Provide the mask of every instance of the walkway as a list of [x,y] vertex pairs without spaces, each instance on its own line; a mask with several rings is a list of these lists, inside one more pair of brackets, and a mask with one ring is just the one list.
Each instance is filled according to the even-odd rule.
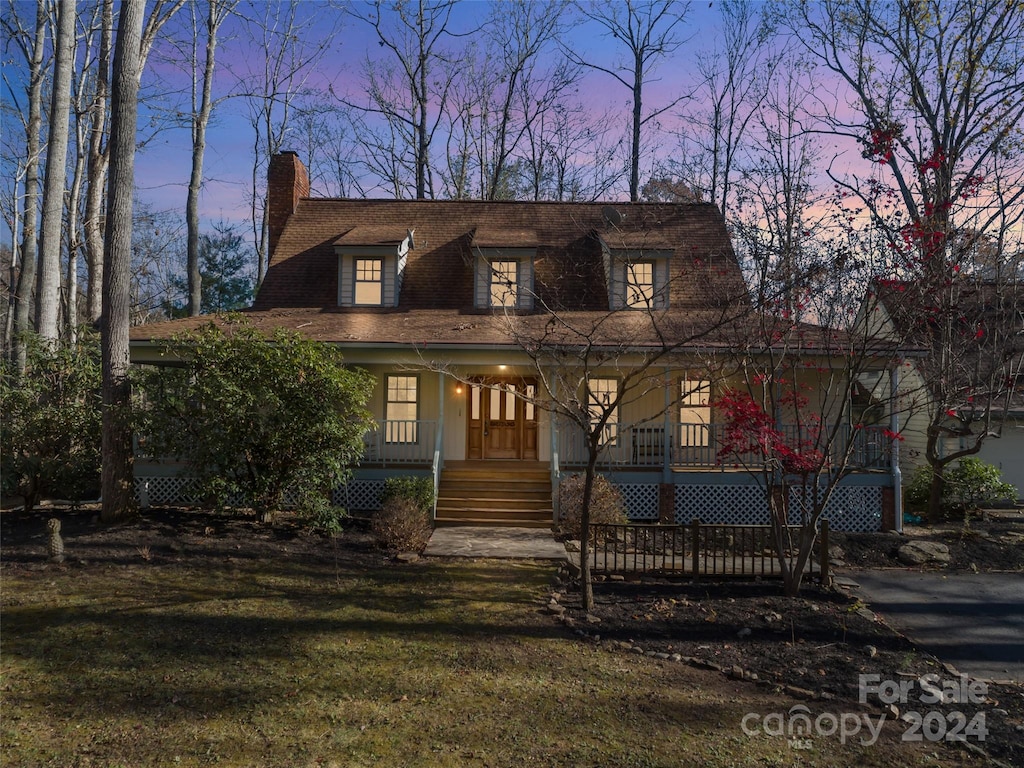
[[1024,682],[1024,573],[1001,573],[979,574],[885,570],[881,571],[848,571],[845,575],[858,585],[853,590],[891,624],[905,633],[918,645],[959,670],[974,677],[998,680],[1012,679]]
[[555,540],[550,530],[534,528],[459,526],[446,526],[435,529],[424,551],[424,556],[547,560],[565,560],[565,547]]

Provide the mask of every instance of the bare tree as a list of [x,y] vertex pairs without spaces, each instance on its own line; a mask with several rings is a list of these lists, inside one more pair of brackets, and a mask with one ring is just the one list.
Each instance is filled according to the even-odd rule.
[[87,172],[88,180],[83,224],[87,264],[89,278],[87,292],[87,318],[94,323],[99,321],[102,309],[103,257],[104,228],[103,215],[103,201],[109,156],[105,140],[107,128],[110,64],[114,25],[113,20],[113,0],[99,0],[101,11],[100,32],[95,70],[95,83],[90,113],[90,121],[87,156]]
[[142,68],[142,43],[145,0],[123,0],[119,14],[112,73],[109,182],[104,254],[103,301],[104,311],[101,329],[103,417],[102,509],[101,517],[105,523],[128,519],[134,514],[133,451],[130,423],[129,342],[128,338],[130,305],[132,221],[137,98]]
[[304,14],[299,0],[276,3],[264,3],[250,0],[240,12],[245,32],[245,46],[267,54],[253,62],[244,60],[231,66],[238,84],[235,91],[247,104],[249,122],[253,130],[253,157],[250,204],[257,265],[257,287],[261,284],[267,268],[268,238],[266,211],[266,171],[269,158],[280,151],[292,127],[297,102],[310,90],[308,83],[333,42],[338,20],[324,13]]
[[706,199],[716,203],[726,218],[730,218],[735,183],[748,132],[756,123],[756,116],[768,93],[768,86],[774,76],[781,58],[771,46],[773,34],[765,12],[749,0],[726,0],[719,4],[721,20],[715,49],[697,54],[696,67],[700,80],[693,97],[694,108],[683,113],[685,128],[678,133],[681,157],[671,156],[664,162],[668,176],[678,178]]
[[37,331],[41,337],[55,343],[59,338],[60,289],[61,277],[61,238],[65,196],[66,167],[69,130],[72,72],[74,60],[76,5],[73,0],[61,0],[58,4],[54,40],[54,65],[49,114],[49,122],[39,244],[39,261],[37,319]]
[[40,138],[42,123],[42,86],[45,75],[43,64],[46,32],[46,18],[44,4],[38,3],[36,12],[34,33],[30,35],[23,30],[9,26],[18,19],[12,2],[11,13],[2,16],[6,34],[17,43],[29,65],[27,95],[28,116],[25,126],[26,135],[24,184],[25,188],[20,255],[21,263],[15,300],[14,321],[14,345],[16,364],[19,371],[25,370],[26,350],[22,337],[32,329],[30,309],[35,291],[38,259],[37,238],[37,221],[39,198],[39,176]]
[[[820,65],[840,80],[854,95],[856,110],[834,108],[827,116],[834,134],[857,140],[875,172],[867,177],[832,175],[836,184],[865,208],[890,258],[877,269],[889,279],[909,279],[922,286],[940,330],[934,349],[942,356],[957,348],[960,327],[955,320],[962,264],[956,250],[969,229],[1001,243],[998,231],[1007,223],[1006,207],[1018,212],[1024,202],[1024,171],[1018,129],[1024,117],[1024,90],[1018,68],[1024,57],[1024,17],[1016,6],[998,0],[914,1],[840,3],[827,0],[817,6],[795,8],[794,31]],[[949,411],[955,412],[960,394],[952,380],[933,389],[934,405],[927,431],[925,456],[933,471],[932,515],[937,516],[943,483],[942,472],[951,457],[942,453]],[[983,437],[963,455],[979,450]]]
[[606,66],[587,59],[566,48],[566,53],[578,63],[609,75],[630,91],[632,104],[629,193],[631,202],[639,199],[639,183],[643,128],[677,105],[684,97],[680,96],[652,110],[645,111],[643,100],[645,87],[652,81],[658,63],[676,52],[684,42],[683,26],[688,4],[674,0],[606,0],[603,2],[592,2],[581,7],[583,15],[604,29],[604,35],[617,41],[626,48],[626,57],[620,62]]
[[[388,60],[380,61],[368,58],[364,65],[367,87],[367,102],[360,104],[345,96],[344,103],[365,113],[367,119],[361,122],[365,156],[398,197],[405,196],[406,186],[416,200],[434,196],[431,156],[432,143],[441,123],[456,72],[452,55],[442,47],[446,42],[467,32],[455,32],[450,25],[456,0],[376,0],[370,9],[346,3],[345,12],[373,29],[380,46],[388,53]],[[390,166],[379,157],[382,151],[390,154]],[[375,124],[374,117],[384,119],[382,127]],[[411,183],[406,181],[405,173],[411,174]]]
[[188,313],[193,316],[201,313],[201,302],[202,292],[199,259],[199,200],[202,184],[207,130],[215,103],[212,95],[216,58],[217,39],[220,27],[233,11],[238,0],[207,0],[204,29],[205,43],[201,81],[197,81],[196,74],[199,68],[198,44],[200,39],[196,14],[198,3],[194,1],[191,6],[191,19],[193,29],[191,59],[194,63],[191,93],[192,164],[186,205],[187,239]]

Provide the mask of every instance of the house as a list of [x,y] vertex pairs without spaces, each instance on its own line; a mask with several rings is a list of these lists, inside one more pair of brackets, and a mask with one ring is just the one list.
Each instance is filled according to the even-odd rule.
[[[723,425],[717,422],[713,401],[728,376],[716,361],[737,349],[737,327],[751,310],[747,289],[720,212],[712,204],[350,200],[310,198],[306,170],[293,152],[274,156],[269,173],[269,270],[248,318],[257,328],[287,328],[342,349],[347,363],[368,369],[379,381],[371,405],[378,427],[366,435],[363,461],[346,487],[337,491],[338,501],[353,511],[376,508],[385,478],[395,474],[432,476],[438,491],[436,523],[550,524],[557,507],[557,484],[565,473],[583,470],[587,457],[582,434],[552,404],[557,387],[567,405],[595,414],[640,380],[603,423],[598,468],[620,487],[633,520],[762,523],[768,519],[764,493],[750,474],[718,461]],[[856,470],[845,477],[828,514],[835,529],[874,530],[894,522],[894,485],[899,477],[882,427],[854,431],[851,424],[842,437]],[[161,340],[210,320],[193,318],[138,327],[132,331],[132,360],[158,364]],[[167,500],[188,482],[171,462],[137,461],[137,482],[153,501]],[[827,354],[809,342],[803,354],[823,359],[807,370],[828,368]],[[815,395],[809,408],[838,407]],[[582,394],[582,376],[589,380],[589,395]]]
[[874,281],[864,305],[875,332],[886,335],[895,342],[924,348],[928,354],[905,361],[900,388],[904,421],[904,474],[927,464],[926,452],[930,425],[936,425],[935,451],[938,456],[972,455],[999,468],[1005,481],[1017,487],[1019,498],[1024,499],[1024,397],[1024,294],[1017,279],[994,280],[984,275],[957,272],[938,289],[930,289],[921,281],[893,279]]

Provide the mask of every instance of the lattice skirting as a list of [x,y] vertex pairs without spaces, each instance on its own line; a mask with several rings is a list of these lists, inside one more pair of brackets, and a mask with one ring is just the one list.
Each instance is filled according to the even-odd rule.
[[[136,476],[135,481],[136,498],[140,506],[145,507],[156,505],[172,505],[177,504],[188,505],[201,503],[202,499],[198,492],[196,478],[185,476]],[[384,480],[357,480],[334,490],[332,494],[332,503],[345,507],[349,511],[372,511],[378,509],[384,486]],[[298,501],[298,494],[292,491],[286,491],[283,500],[283,507],[293,506]],[[239,501],[229,499],[229,504]]]
[[153,505],[188,504],[195,504],[200,502],[195,479],[191,477],[171,476],[136,476],[134,482],[137,503],[144,508]]
[[622,495],[627,511],[627,517],[631,520],[657,520],[659,516],[658,502],[659,498],[659,486],[655,484],[615,484]]
[[352,480],[346,485],[335,489],[332,497],[334,503],[345,508],[349,512],[369,512],[379,510],[385,482],[385,480]]
[[[769,523],[769,510],[763,489],[755,485],[677,485],[675,489],[675,521],[681,524],[691,522],[695,517],[708,524],[764,525]],[[881,531],[883,488],[870,486],[843,486],[835,489],[822,517],[828,519],[832,530],[847,532]],[[790,524],[799,524],[799,506],[802,494],[799,488],[790,490]]]

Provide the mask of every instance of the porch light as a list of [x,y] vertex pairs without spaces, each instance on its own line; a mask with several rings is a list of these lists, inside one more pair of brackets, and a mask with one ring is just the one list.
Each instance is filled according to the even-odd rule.
[[507,369],[507,366],[503,364],[502,364],[498,366],[499,370],[501,370],[503,371]]
[[460,396],[463,392],[463,387],[461,383],[457,383],[455,389],[455,393]]

